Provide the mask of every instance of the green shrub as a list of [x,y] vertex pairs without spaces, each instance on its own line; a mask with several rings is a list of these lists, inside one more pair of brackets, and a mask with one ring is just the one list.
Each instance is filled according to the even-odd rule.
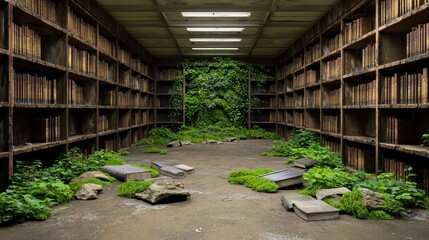
[[341,203],[343,207],[342,210],[346,213],[347,213],[356,217],[356,218],[365,219],[368,217],[369,212],[365,205],[363,203],[363,195],[360,191],[356,190],[352,190],[354,191],[344,193],[341,199]]
[[235,184],[244,185],[250,188],[255,191],[260,192],[268,192],[272,193],[278,191],[278,185],[271,181],[267,179],[258,177],[261,175],[272,172],[274,171],[272,169],[260,168],[262,169],[248,170],[240,170],[234,171],[229,174],[228,181],[231,184]]
[[173,132],[170,128],[165,127],[161,127],[159,128],[155,128],[149,131],[149,140],[152,141],[155,146],[164,145],[168,144],[169,142],[177,140],[177,134]]
[[374,210],[368,213],[367,219],[378,220],[391,220],[395,218],[384,211],[382,210]]
[[151,174],[151,177],[154,178],[158,177],[159,175],[160,174],[158,170],[152,167],[144,165],[141,165],[137,163],[133,163],[135,164],[131,164],[132,166],[148,170],[150,170]]
[[131,198],[134,198],[136,193],[139,193],[145,191],[152,183],[149,181],[128,181],[121,184],[116,187],[117,195],[120,196]]
[[130,152],[126,150],[122,150],[124,151],[120,151],[120,155],[122,156],[126,156],[130,154]]
[[164,155],[168,153],[168,150],[164,149],[160,149],[156,147],[152,147],[147,149],[146,149],[142,152],[147,153],[155,154],[156,153]]

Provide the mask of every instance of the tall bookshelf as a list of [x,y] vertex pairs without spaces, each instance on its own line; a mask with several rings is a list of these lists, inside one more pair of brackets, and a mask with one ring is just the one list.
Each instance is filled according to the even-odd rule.
[[148,132],[154,125],[155,72],[150,54],[106,12],[94,1],[72,0],[38,0],[26,1],[22,0],[8,1],[0,0],[0,177],[0,189],[4,189],[13,171],[16,160],[27,160],[40,159],[46,162],[51,162],[73,147],[80,147],[86,155],[98,149],[118,150],[130,147],[142,138],[147,137]]
[[[277,73],[279,118],[278,123],[278,131],[286,140],[294,130],[305,128],[320,135],[322,144],[328,146],[334,151],[341,153],[346,167],[376,173],[380,171],[391,172],[399,179],[405,176],[405,167],[412,166],[417,176],[416,180],[429,192],[429,147],[420,146],[420,136],[429,129],[428,92],[429,42],[429,0],[408,1],[388,0],[367,0],[365,1],[342,1],[328,13],[300,39],[280,57]],[[303,55],[305,59],[301,65]]]

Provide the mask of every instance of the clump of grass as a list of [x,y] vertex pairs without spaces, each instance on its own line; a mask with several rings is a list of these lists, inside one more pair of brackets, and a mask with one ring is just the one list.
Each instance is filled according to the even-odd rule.
[[264,178],[260,178],[259,175],[269,173],[274,171],[272,169],[260,168],[262,169],[248,170],[240,170],[234,171],[229,174],[228,181],[231,184],[235,184],[244,185],[250,188],[255,191],[260,192],[268,192],[272,193],[278,191],[278,185],[273,182],[269,180]]
[[130,152],[126,150],[122,151],[120,153],[121,156],[126,156],[130,154]]
[[134,198],[135,196],[135,194],[145,191],[152,183],[149,181],[127,181],[117,186],[115,190],[116,190],[118,196],[128,197],[129,198]]
[[75,192],[83,185],[89,183],[97,184],[102,186],[104,187],[112,185],[110,184],[112,183],[108,181],[104,181],[97,178],[92,178],[82,181],[74,181],[69,183],[69,186],[72,191]]
[[109,159],[105,164],[106,165],[122,165],[126,164],[126,162],[120,158],[111,158],[113,159]]
[[163,155],[168,153],[168,150],[164,149],[160,149],[156,147],[153,147],[149,148],[143,151],[145,153],[146,153],[157,154],[155,153],[161,154]]
[[150,167],[151,166],[141,165],[137,163],[133,163],[135,164],[131,164],[132,166],[148,170],[150,170],[151,174],[151,177],[154,178],[158,176],[159,175],[159,171],[154,168]]

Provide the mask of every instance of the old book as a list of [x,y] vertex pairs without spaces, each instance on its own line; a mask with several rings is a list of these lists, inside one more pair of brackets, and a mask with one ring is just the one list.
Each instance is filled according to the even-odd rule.
[[310,201],[315,200],[313,197],[296,193],[290,193],[282,196],[281,199],[282,204],[288,212],[289,211],[293,211],[294,207],[294,204],[297,202],[306,201]]
[[164,166],[160,168],[159,171],[162,175],[168,176],[174,178],[181,178],[185,177],[185,172],[182,170],[178,168],[171,166]]
[[313,159],[307,158],[302,158],[294,161],[294,166],[297,167],[305,169],[310,168],[316,165],[317,163],[317,161]]
[[276,183],[280,188],[302,184],[304,182],[303,177],[302,177],[305,172],[305,170],[304,169],[296,168],[287,168],[274,172],[266,174],[260,176],[261,178],[265,178]]
[[181,164],[177,165],[174,166],[174,167],[179,169],[189,174],[194,172],[194,168],[187,165]]
[[338,218],[339,216],[339,210],[320,200],[313,200],[311,201],[301,201],[294,203],[294,210],[296,214],[302,218],[307,221],[329,220],[333,220]]
[[50,129],[49,118],[37,118],[32,121],[31,136],[31,138],[32,142],[39,143],[45,143],[50,141],[50,135],[49,133]]
[[[428,68],[424,68],[423,71],[421,79],[421,103],[425,104],[428,103]],[[429,40],[429,35],[428,38]]]
[[105,166],[101,168],[101,171],[105,172],[114,177],[122,181],[139,181],[151,178],[151,175],[149,170],[139,168],[126,164],[125,165],[121,165]]

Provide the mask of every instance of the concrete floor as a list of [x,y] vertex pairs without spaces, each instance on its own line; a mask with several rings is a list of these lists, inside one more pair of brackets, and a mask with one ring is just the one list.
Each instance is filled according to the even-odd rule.
[[281,206],[280,197],[287,191],[299,191],[297,190],[281,190],[276,194],[258,193],[243,186],[229,185],[225,180],[231,170],[267,167],[278,170],[284,168],[283,158],[268,158],[259,156],[260,152],[268,148],[272,142],[265,140],[250,140],[220,145],[208,145],[196,144],[170,150],[167,155],[150,155],[141,153],[143,147],[136,147],[130,150],[131,154],[126,157],[127,162],[149,164],[151,160],[158,160],[168,164],[186,164],[194,167],[196,172],[180,180],[193,195],[185,202],[153,206],[138,200],[116,197],[114,188],[118,183],[104,189],[97,200],[89,201],[72,201],[55,208],[55,214],[45,222],[31,222],[0,228],[0,239],[42,239],[46,240],[91,239],[115,240],[120,239],[184,239],[188,240],[199,239],[230,240],[241,239],[288,240],[317,239],[353,239],[360,240],[369,239],[373,240],[396,239],[429,239],[429,214],[421,210],[417,216],[389,221],[379,221],[359,220],[347,215],[341,215],[339,220],[314,222],[306,222],[292,212],[288,212]]

